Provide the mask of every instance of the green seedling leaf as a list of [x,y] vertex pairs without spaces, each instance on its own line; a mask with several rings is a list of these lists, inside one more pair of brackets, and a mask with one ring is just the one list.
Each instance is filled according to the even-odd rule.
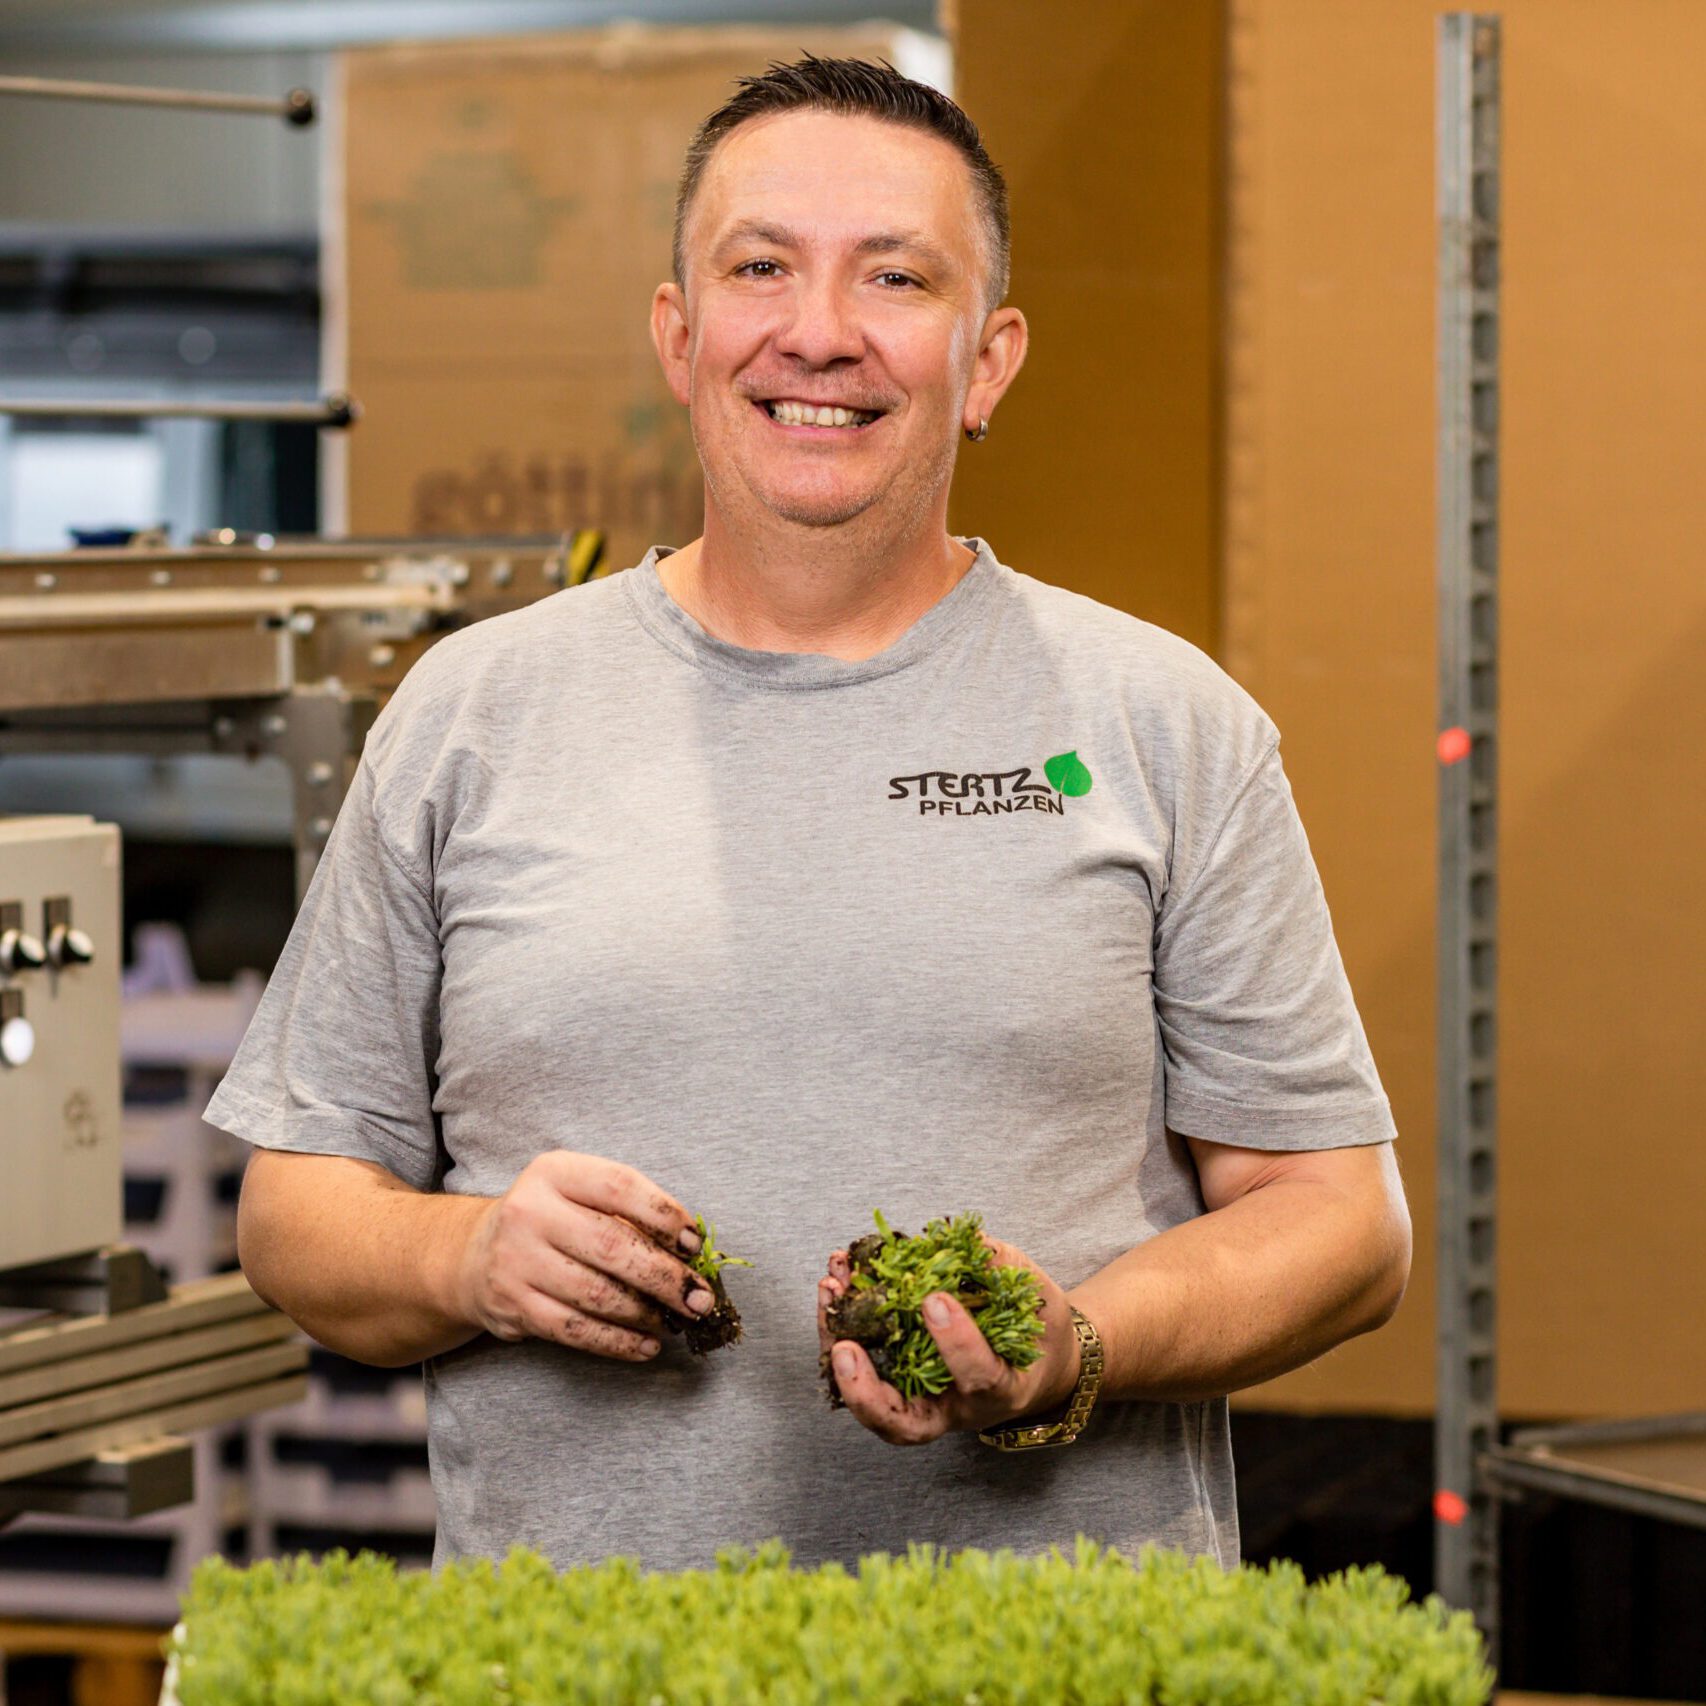
[[752,1267],[754,1263],[747,1259],[731,1255],[719,1250],[715,1244],[716,1223],[707,1224],[702,1216],[695,1216],[695,1225],[702,1241],[700,1250],[687,1259],[687,1265],[707,1279],[715,1279],[723,1267],[735,1265]]

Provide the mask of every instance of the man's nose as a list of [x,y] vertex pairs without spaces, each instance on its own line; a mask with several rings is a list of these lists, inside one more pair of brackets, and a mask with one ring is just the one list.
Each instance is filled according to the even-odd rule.
[[824,367],[839,359],[859,360],[864,352],[864,339],[855,304],[846,291],[830,279],[815,283],[802,280],[790,300],[790,310],[777,336],[778,350],[814,367]]

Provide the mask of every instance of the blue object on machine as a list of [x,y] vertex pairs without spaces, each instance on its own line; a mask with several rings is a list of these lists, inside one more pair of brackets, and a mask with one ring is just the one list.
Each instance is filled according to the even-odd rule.
[[130,544],[139,530],[125,527],[87,528],[68,528],[74,547],[85,548],[125,546]]

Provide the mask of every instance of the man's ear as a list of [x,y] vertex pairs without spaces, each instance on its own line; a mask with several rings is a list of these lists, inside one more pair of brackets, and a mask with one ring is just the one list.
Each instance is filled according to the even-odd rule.
[[986,318],[966,400],[963,424],[968,432],[976,432],[980,418],[992,418],[997,404],[1019,372],[1028,348],[1028,326],[1021,311],[1014,307],[1001,307]]
[[659,284],[653,298],[650,323],[653,341],[667,382],[677,401],[685,406],[691,400],[689,349],[690,337],[684,294],[680,286],[672,282]]

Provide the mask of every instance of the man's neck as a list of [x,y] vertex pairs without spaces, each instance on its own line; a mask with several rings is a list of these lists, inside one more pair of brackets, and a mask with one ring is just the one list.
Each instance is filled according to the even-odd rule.
[[932,529],[909,539],[882,539],[855,525],[827,528],[788,527],[780,536],[762,532],[732,537],[708,505],[705,533],[658,563],[657,572],[669,596],[713,636],[748,650],[823,654],[845,661],[861,661],[885,650],[955,586],[975,561],[975,554],[950,537],[936,517]]

